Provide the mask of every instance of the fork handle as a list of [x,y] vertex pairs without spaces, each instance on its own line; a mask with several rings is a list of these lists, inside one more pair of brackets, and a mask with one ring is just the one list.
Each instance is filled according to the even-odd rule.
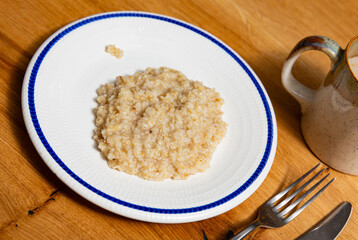
[[238,240],[242,239],[261,225],[258,220],[256,220],[244,229],[242,230],[231,238],[230,240]]

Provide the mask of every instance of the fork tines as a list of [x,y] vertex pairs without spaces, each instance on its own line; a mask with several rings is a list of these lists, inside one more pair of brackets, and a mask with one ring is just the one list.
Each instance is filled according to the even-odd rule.
[[[281,192],[269,200],[267,203],[273,206],[274,210],[278,211],[293,199],[297,195],[302,192],[302,190],[321,174],[321,173],[329,168],[324,168],[317,173],[310,179],[300,187],[296,190],[289,196],[281,202],[274,206],[272,205],[279,200],[284,196],[292,189],[297,185],[311,173],[319,166],[322,164],[319,163],[305,174]],[[296,207],[301,201],[321,184],[331,173],[328,173],[320,180],[297,199],[292,203],[286,207],[281,211],[280,211],[278,215],[283,218],[288,213]],[[287,222],[289,222],[299,214],[312,202],[336,179],[334,178],[325,185],[313,196],[305,203],[299,208],[284,220]]]

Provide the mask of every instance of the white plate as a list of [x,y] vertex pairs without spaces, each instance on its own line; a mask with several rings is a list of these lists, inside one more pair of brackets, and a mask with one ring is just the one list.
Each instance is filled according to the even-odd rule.
[[[35,54],[29,65],[24,80],[22,92],[22,106],[26,126],[34,146],[50,169],[66,184],[76,192],[90,201],[112,212],[135,219],[153,222],[170,223],[178,223],[196,221],[215,216],[231,209],[247,199],[260,185],[270,170],[276,150],[277,138],[277,129],[273,109],[268,96],[259,79],[243,59],[224,43],[204,30],[174,18],[150,13],[138,12],[111,12],[88,17],[65,26],[45,41]],[[100,85],[114,80],[116,76],[130,74],[148,67],[166,66],[182,71],[190,79],[202,81],[206,85],[215,88],[225,100],[223,118],[228,124],[227,134],[218,147],[211,162],[211,168],[203,173],[197,174],[186,180],[167,180],[160,182],[147,181],[109,168],[97,149],[93,139],[96,90]],[[104,51],[106,44],[114,44],[124,50],[124,57],[118,60]]]

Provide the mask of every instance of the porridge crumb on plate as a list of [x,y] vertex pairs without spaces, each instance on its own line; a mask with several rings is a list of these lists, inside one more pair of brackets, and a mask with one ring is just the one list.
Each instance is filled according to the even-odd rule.
[[119,76],[114,83],[105,84],[97,90],[98,95],[97,100],[98,106],[95,110],[97,127],[94,138],[98,143],[98,147],[107,159],[109,167],[149,180],[184,179],[191,175],[204,171],[210,167],[210,159],[217,146],[226,133],[226,124],[222,119],[222,112],[221,107],[224,102],[217,91],[205,86],[200,82],[190,80],[179,71],[165,67],[157,68],[148,68],[143,72],[137,72],[131,76]]
[[111,44],[108,44],[107,46],[106,44],[105,51],[111,55],[116,57],[117,59],[121,59],[119,58],[123,57],[123,50],[120,49]]

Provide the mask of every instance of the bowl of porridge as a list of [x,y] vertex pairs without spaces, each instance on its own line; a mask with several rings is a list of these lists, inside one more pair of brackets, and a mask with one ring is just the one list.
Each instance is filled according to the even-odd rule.
[[63,27],[42,44],[31,60],[24,78],[22,93],[22,107],[26,127],[33,144],[46,164],[64,183],[81,196],[106,210],[137,220],[162,223],[180,223],[198,221],[224,213],[243,202],[259,187],[269,172],[276,152],[277,132],[275,116],[271,102],[260,80],[241,56],[219,39],[204,30],[183,21],[158,14],[139,12],[113,12],[90,16]]

